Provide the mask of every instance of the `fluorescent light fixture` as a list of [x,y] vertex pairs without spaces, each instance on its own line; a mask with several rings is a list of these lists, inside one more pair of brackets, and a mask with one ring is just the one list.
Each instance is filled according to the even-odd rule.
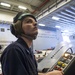
[[75,10],[75,9],[72,5],[70,8],[74,10]]
[[75,22],[75,19],[74,20]]
[[4,6],[10,7],[10,4],[4,3],[1,2],[0,4]]
[[54,16],[51,18],[54,20],[59,20],[61,18]]
[[62,28],[59,26],[54,26],[57,28]]
[[64,30],[63,32],[70,32],[68,30]]
[[23,6],[18,6],[18,8],[26,10],[27,8]]
[[43,24],[37,24],[40,26],[46,26]]

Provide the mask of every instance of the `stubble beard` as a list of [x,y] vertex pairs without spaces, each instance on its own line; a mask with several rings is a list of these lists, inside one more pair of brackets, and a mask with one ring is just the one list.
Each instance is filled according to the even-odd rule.
[[37,38],[38,32],[34,33],[36,34],[22,34],[22,36],[30,40],[35,40]]

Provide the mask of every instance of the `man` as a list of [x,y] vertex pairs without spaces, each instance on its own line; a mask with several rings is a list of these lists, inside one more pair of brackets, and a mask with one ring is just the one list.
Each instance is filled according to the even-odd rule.
[[62,72],[60,71],[54,71],[46,73],[38,73],[37,68],[37,66],[36,61],[34,57],[33,52],[31,49],[32,41],[36,39],[38,32],[37,23],[36,18],[32,15],[28,13],[20,13],[22,12],[18,13],[14,19],[13,24],[11,26],[11,33],[17,37],[18,38],[17,41],[16,41],[8,46],[4,51],[1,57],[2,71],[3,75],[62,75]]

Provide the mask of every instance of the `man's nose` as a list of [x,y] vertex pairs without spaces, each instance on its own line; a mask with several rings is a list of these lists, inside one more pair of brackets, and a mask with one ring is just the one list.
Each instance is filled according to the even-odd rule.
[[34,26],[37,26],[37,23],[34,23]]

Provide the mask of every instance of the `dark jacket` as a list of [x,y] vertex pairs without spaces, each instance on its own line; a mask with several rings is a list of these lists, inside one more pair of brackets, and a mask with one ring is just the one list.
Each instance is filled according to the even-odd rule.
[[37,68],[36,60],[35,59],[32,50],[31,52],[31,48],[30,50],[26,43],[23,39],[19,38],[17,41],[9,45],[4,51],[1,57],[1,59],[2,71],[3,75],[38,75]]

